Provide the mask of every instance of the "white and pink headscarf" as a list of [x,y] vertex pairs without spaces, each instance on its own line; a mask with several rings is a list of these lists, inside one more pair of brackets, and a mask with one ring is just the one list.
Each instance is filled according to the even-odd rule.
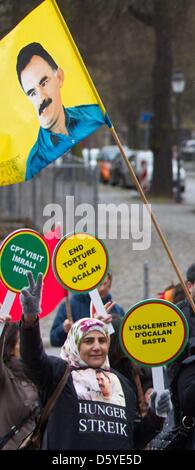
[[[79,351],[80,344],[85,335],[92,331],[98,331],[102,333],[107,339],[109,344],[110,340],[110,336],[107,327],[105,323],[99,320],[92,318],[82,318],[73,324],[67,336],[67,338],[61,350],[61,355],[62,359],[63,359],[69,363],[70,367],[79,368],[88,366],[81,358]],[[108,357],[107,356],[104,363],[101,367],[106,369],[110,369]]]

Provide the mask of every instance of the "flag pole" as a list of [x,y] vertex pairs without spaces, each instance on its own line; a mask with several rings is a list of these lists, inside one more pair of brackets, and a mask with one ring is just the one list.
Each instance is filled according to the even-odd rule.
[[[152,221],[160,238],[170,260],[177,275],[185,293],[188,300],[195,314],[195,305],[191,296],[186,286],[182,275],[178,267],[170,250],[167,242],[161,230],[159,225],[156,220],[154,215],[151,210],[148,202],[131,165],[123,149],[122,145],[116,132],[114,127],[109,127],[111,133],[114,139],[129,170],[130,175],[149,213]],[[52,4],[64,29],[76,55],[86,77],[91,87],[99,105],[101,110],[105,116],[106,110],[86,67],[79,52],[65,21],[55,0],[46,0],[51,4]]]
[[65,299],[66,309],[67,319],[71,322],[73,322],[72,314],[71,309],[71,305],[69,296],[69,292]]
[[133,168],[124,151],[123,147],[117,134],[113,126],[110,131],[119,149],[124,161],[127,166],[132,180],[139,193],[144,204],[145,204],[154,226],[158,234],[165,249],[175,271],[178,277],[183,289],[190,304],[192,308],[195,314],[195,305],[191,295],[187,288],[181,272],[178,268],[170,249],[166,240],[156,219],[149,205],[149,203],[137,178]]

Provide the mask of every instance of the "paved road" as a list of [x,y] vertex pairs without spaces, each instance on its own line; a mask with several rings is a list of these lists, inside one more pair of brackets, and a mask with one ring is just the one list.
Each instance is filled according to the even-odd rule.
[[[132,251],[132,240],[107,240],[106,243],[109,251],[111,264],[114,276],[113,291],[117,300],[127,309],[133,303],[140,300],[143,296],[143,267],[144,261],[148,261],[149,265],[150,296],[155,296],[157,292],[167,285],[172,281],[177,281],[177,278],[164,250],[158,236],[153,227],[151,245],[149,249],[142,251]],[[195,215],[195,179],[194,184],[190,180],[185,199],[182,204],[152,204],[152,209],[168,242],[176,261],[184,274],[187,266],[193,261],[193,256],[195,245],[194,231],[195,227],[194,219]],[[102,200],[119,203],[124,202],[131,204],[140,201],[126,191],[118,190],[107,187],[102,190],[101,195]],[[190,190],[193,185],[193,192]],[[191,191],[193,195],[191,198]]]
[[187,177],[186,186],[186,190],[183,196],[183,199],[187,204],[191,204],[195,205],[195,172],[194,175],[192,175]]
[[[144,287],[143,272],[144,262],[148,261],[149,269],[149,297],[155,297],[157,293],[162,290],[173,281],[178,282],[177,277],[158,236],[152,227],[151,246],[146,250],[141,251],[132,249],[132,236],[129,240],[121,239],[120,235],[121,229],[121,222],[119,216],[117,221],[118,231],[118,240],[110,240],[107,232],[107,238],[105,241],[110,257],[110,266],[113,273],[113,283],[112,290],[113,298],[127,310],[135,303],[144,298]],[[191,176],[187,181],[187,188],[182,204],[160,204],[152,203],[152,209],[173,253],[176,262],[184,275],[188,266],[195,261],[195,179]],[[136,192],[102,185],[100,188],[100,203],[113,204],[118,205],[124,203],[131,210],[131,204],[140,204],[140,200]],[[48,343],[48,333],[54,314],[41,321],[44,340]],[[136,226],[132,229],[132,220],[126,218],[125,229],[131,228],[133,231],[134,238],[136,234]],[[116,221],[116,217],[111,217],[111,234]],[[58,354],[58,350],[52,349],[49,351]],[[137,215],[133,221],[139,222]]]

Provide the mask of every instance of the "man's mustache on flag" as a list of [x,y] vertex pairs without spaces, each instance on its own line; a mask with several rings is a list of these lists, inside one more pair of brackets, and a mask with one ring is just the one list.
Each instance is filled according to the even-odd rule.
[[52,103],[52,99],[51,98],[47,98],[49,99],[43,101],[40,106],[39,109],[39,115],[41,115],[45,108],[46,108]]

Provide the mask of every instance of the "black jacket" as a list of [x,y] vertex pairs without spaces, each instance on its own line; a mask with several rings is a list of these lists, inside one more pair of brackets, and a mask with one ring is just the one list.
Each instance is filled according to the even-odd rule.
[[[189,328],[189,340],[185,348],[177,359],[172,363],[168,365],[168,370],[170,382],[172,393],[172,399],[174,407],[174,416],[176,425],[179,425],[181,421],[181,417],[186,416],[195,416],[194,396],[195,392],[195,362],[192,357],[195,339],[195,315],[187,299],[184,300],[177,304],[177,305],[183,313],[187,320]],[[191,448],[191,442],[188,447]]]
[[186,298],[184,300],[178,303],[177,306],[183,313],[185,316],[187,320],[189,328],[189,339],[188,343],[185,348],[176,360],[168,366],[168,370],[170,383],[173,388],[174,388],[177,377],[180,372],[181,365],[184,360],[191,355],[191,341],[193,337],[195,340],[195,314]]
[[[152,411],[145,417],[141,420],[137,415],[135,395],[128,381],[121,375],[112,370],[119,378],[125,398],[126,406],[122,408],[125,415],[125,424],[120,415],[119,407],[109,402],[103,405],[100,402],[88,400],[79,400],[76,393],[71,374],[61,395],[57,401],[50,416],[46,430],[43,443],[43,448],[50,450],[126,450],[134,448],[143,448],[157,433],[162,428],[163,420],[155,415]],[[44,405],[64,373],[65,365],[64,360],[54,357],[48,357],[44,351],[40,335],[38,320],[33,327],[25,327],[25,325],[21,325],[21,352],[23,360],[28,369],[29,376],[36,384],[40,390],[42,403]],[[125,425],[126,434],[117,432],[116,429]],[[101,431],[97,432],[97,424],[101,422],[106,424],[101,424]]]
[[[179,408],[182,416],[186,416],[193,419],[188,421],[190,425],[193,420],[195,423],[195,398],[194,400],[195,394],[195,356],[192,356],[183,361],[183,363],[180,368],[180,372],[177,379],[177,395],[179,404]],[[195,425],[191,432],[190,432],[188,440],[185,449],[191,449],[195,450]]]
[[192,308],[187,299],[184,299],[184,300],[178,303],[177,306],[184,314],[187,320],[189,327],[189,337],[195,337],[195,314],[192,309]]
[[[31,432],[35,425],[35,412],[36,410],[38,415],[39,405],[39,399],[37,390],[34,384],[29,380],[24,372],[23,364],[20,359],[13,356],[11,356],[9,362],[5,363],[3,359],[4,353],[4,341],[6,333],[6,325],[0,339],[0,447],[4,450],[15,450],[27,434]],[[7,439],[14,425],[19,431],[9,439]]]

